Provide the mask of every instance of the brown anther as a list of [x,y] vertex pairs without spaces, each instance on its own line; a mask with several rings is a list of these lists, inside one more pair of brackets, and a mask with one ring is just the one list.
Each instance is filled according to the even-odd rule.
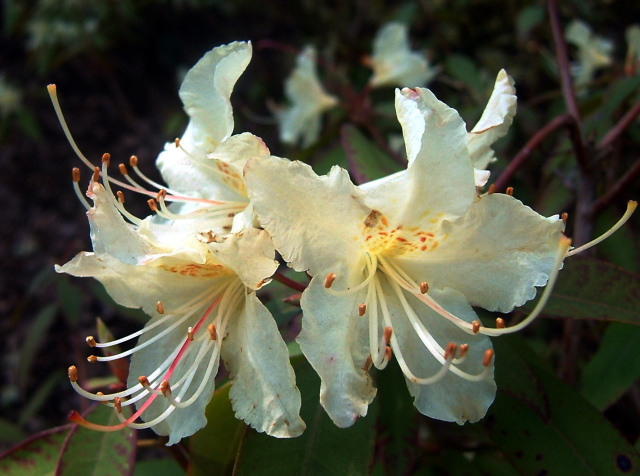
[[227,217],[231,218],[235,217],[235,213],[233,212],[229,212],[231,213],[228,213]]
[[125,164],[122,163],[118,165],[118,168],[121,174],[124,176],[128,174],[128,172],[127,168]]
[[454,358],[458,347],[456,343],[452,342],[448,343],[445,349],[444,356],[445,360],[452,359]]
[[483,360],[482,363],[485,367],[489,366],[492,361],[494,356],[494,352],[493,349],[487,349],[484,354]]
[[561,217],[562,221],[566,224],[568,219],[568,214],[569,213],[566,212],[562,213]]
[[390,326],[388,326],[384,328],[383,337],[385,343],[387,346],[390,342],[393,330],[392,329]]
[[106,166],[109,167],[110,163],[110,154],[108,153],[104,153],[102,156],[101,161],[102,163],[106,163]]
[[496,327],[500,329],[501,329],[505,328],[505,323],[504,319],[500,318],[496,318]]
[[385,353],[384,357],[385,361],[390,361],[392,357],[393,353],[393,352],[390,346],[386,346]]
[[142,376],[138,377],[138,382],[144,387],[150,387],[150,383],[147,377],[145,376]]
[[157,204],[155,200],[152,198],[147,201],[148,205],[152,211],[157,212],[158,210]]
[[326,288],[330,288],[335,280],[336,276],[333,272],[330,272],[326,277],[324,283],[324,287]]
[[496,184],[491,184],[489,187],[488,192],[486,193],[491,194],[495,193],[496,186],[494,185]]
[[87,357],[87,361],[91,363],[94,363],[98,361],[98,357],[95,356],[95,355],[91,355]]
[[178,138],[177,137],[174,141],[175,147],[178,148],[180,147],[180,139]]
[[95,338],[92,336],[87,336],[86,338],[86,342],[90,347],[94,347],[97,345],[96,342]]
[[[100,391],[99,391],[95,393],[97,394],[95,395],[100,396],[104,396],[104,393]],[[104,403],[106,403],[105,401]]]
[[169,394],[171,394],[171,389],[170,384],[168,380],[163,380],[160,385],[160,390],[165,397]]
[[514,192],[514,188],[512,187],[507,187],[505,194],[509,196],[513,196]]
[[81,172],[79,168],[75,167],[72,170],[72,178],[74,182],[78,183],[81,179]]
[[165,312],[165,310],[162,302],[160,301],[159,300],[156,304],[156,310],[158,313],[159,314],[164,314]]
[[95,168],[94,166],[94,171],[92,177],[92,182],[98,182],[100,175],[100,168],[96,166]]
[[218,337],[217,331],[215,326],[212,322],[207,328],[209,332],[211,340],[215,341]]
[[477,334],[479,332],[480,328],[480,322],[476,320],[475,319],[472,323],[472,330],[474,334]]
[[114,405],[115,408],[117,413],[122,413],[122,409],[121,398],[119,397],[115,397],[113,401]]
[[124,195],[122,191],[118,190],[116,193],[119,203],[123,204],[125,203],[125,199]]
[[192,327],[189,327],[187,331],[187,338],[189,341],[193,341],[194,339],[194,332]]
[[422,294],[426,294],[428,292],[429,288],[429,286],[427,282],[424,281],[419,284],[420,293]]
[[358,307],[358,312],[359,316],[363,316],[365,315],[367,310],[367,306],[365,303],[361,303]]
[[167,191],[164,189],[160,189],[156,196],[156,200],[159,202],[165,199],[167,195]]
[[463,344],[461,345],[460,346],[460,354],[459,358],[462,358],[468,353],[469,349],[469,345],[467,344]]
[[68,368],[68,376],[70,381],[72,382],[76,382],[78,378],[78,372],[76,366],[73,366],[73,365]]
[[132,155],[129,159],[129,165],[132,167],[137,167],[138,163],[138,157],[134,155]]

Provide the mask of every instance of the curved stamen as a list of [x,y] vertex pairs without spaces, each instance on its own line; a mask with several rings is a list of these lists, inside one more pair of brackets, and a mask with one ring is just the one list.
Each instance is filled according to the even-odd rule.
[[378,264],[378,258],[374,255],[366,252],[365,256],[367,257],[366,268],[368,275],[362,282],[354,287],[349,289],[339,290],[335,290],[330,287],[325,287],[326,291],[330,294],[337,296],[344,296],[349,295],[355,293],[359,291],[369,284],[375,275]]
[[80,168],[74,167],[72,171],[73,186],[75,194],[86,209],[88,210],[92,207],[90,205],[82,193],[79,186],[79,182],[81,178]]

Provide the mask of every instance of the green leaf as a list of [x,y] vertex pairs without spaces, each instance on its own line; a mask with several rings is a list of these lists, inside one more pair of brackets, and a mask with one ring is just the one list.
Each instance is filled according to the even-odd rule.
[[597,352],[584,369],[581,382],[581,394],[599,410],[604,410],[620,398],[640,377],[640,360],[637,355],[640,347],[640,328],[618,323],[612,323],[605,332]]
[[[551,296],[543,312],[547,316],[564,318],[589,319],[625,322],[636,325],[640,325],[640,275],[625,270],[609,263],[591,258],[578,256],[567,258],[564,268],[561,272]],[[524,306],[524,310],[533,308],[535,301],[531,301]]]
[[[77,475],[90,476],[111,476],[132,475],[136,450],[136,435],[135,430],[128,428],[111,432],[103,432],[75,426],[69,434],[63,446],[56,470],[56,476],[73,476]],[[115,425],[121,423],[112,407],[97,403],[85,417],[93,423],[104,425]],[[123,414],[127,413],[125,408]]]
[[[528,347],[520,337],[513,335],[493,339],[496,352],[496,380],[499,390],[496,399],[484,421],[488,434],[505,456],[523,475],[544,475],[565,474],[610,476],[620,474],[636,474],[640,466],[640,456],[636,451],[599,412],[551,372]],[[547,418],[508,392],[515,386],[522,385],[518,380],[528,379],[528,375],[504,372],[508,367],[515,364],[528,367],[530,372],[536,375],[541,385],[541,390],[548,402],[549,412]]]
[[349,170],[357,183],[362,183],[384,177],[399,170],[399,166],[393,159],[367,138],[351,124],[345,124],[341,130],[341,140],[348,159],[349,166]]
[[24,392],[31,376],[31,367],[34,359],[40,347],[46,339],[46,335],[55,318],[58,308],[58,304],[52,303],[42,309],[37,315],[29,327],[28,337],[20,348],[20,354],[18,366],[18,373],[19,379],[18,384],[20,389]]
[[375,439],[375,428],[378,409],[377,400],[370,406],[366,417],[359,419],[351,428],[341,429],[335,426],[319,403],[320,379],[307,361],[301,360],[295,367],[297,384],[302,394],[302,404],[301,415],[308,427],[301,437],[290,439],[278,439],[247,429],[240,445],[234,475],[238,476],[251,475],[303,476],[316,475],[368,475],[373,454]]
[[57,287],[58,299],[61,304],[64,317],[66,318],[67,322],[72,329],[76,328],[80,319],[82,308],[82,292],[75,286],[74,286],[66,276],[59,276],[56,281]]
[[0,442],[14,444],[26,438],[26,433],[17,425],[9,420],[0,417]]
[[60,449],[67,436],[68,431],[73,425],[64,425],[64,426],[53,428],[34,435],[6,452],[0,455],[0,473],[4,476],[47,475],[52,475],[55,470],[58,459]]
[[156,459],[137,462],[134,469],[133,476],[184,476],[185,472],[175,460],[170,458],[162,458],[160,459]]
[[[126,383],[128,375],[129,367],[128,359],[121,358],[114,360],[108,361],[108,365],[111,372],[119,382]],[[96,318],[96,326],[98,337],[98,342],[106,343],[114,340],[114,336],[101,318]],[[107,347],[103,347],[102,352],[105,357],[109,357],[121,353],[121,348],[117,345]]]
[[207,425],[190,438],[191,463],[189,474],[193,476],[214,474],[222,476],[232,473],[239,444],[246,427],[241,420],[236,419],[229,398],[229,390],[231,386],[231,381],[216,390],[206,409]]
[[540,24],[544,19],[545,12],[542,5],[530,5],[523,8],[518,14],[516,20],[516,28],[518,35],[518,37],[523,38],[527,37],[530,31]]

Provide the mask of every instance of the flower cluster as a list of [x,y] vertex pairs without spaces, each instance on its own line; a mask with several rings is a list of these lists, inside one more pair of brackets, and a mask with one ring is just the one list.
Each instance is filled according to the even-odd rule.
[[[168,187],[153,182],[138,169],[136,157],[118,167],[126,182],[110,177],[108,153],[95,169],[86,194],[93,202],[92,206],[80,195],[78,170],[74,171],[75,189],[87,208],[94,251],[81,253],[56,271],[97,278],[120,305],[142,308],[151,318],[143,330],[109,343],[86,339],[91,347],[107,348],[138,337],[135,347],[112,356],[89,356],[91,362],[108,361],[132,355],[127,387],[113,394],[89,393],[79,385],[76,367],[68,369],[72,385],[81,394],[114,407],[122,423],[111,427],[95,425],[74,414],[73,421],[107,432],[124,427],[151,428],[175,443],[206,425],[204,410],[213,393],[221,358],[233,382],[230,395],[236,416],[256,429],[277,437],[296,437],[306,428],[299,415],[300,396],[285,344],[271,315],[256,294],[277,271],[276,250],[292,268],[313,276],[301,299],[302,331],[296,340],[321,379],[321,403],[337,426],[347,427],[366,412],[376,393],[370,375],[371,366],[382,370],[395,355],[419,412],[434,418],[461,423],[483,418],[497,390],[493,378],[494,353],[489,337],[517,331],[535,319],[545,303],[565,257],[576,252],[563,234],[565,221],[557,216],[544,218],[509,194],[478,192],[488,179],[486,168],[493,159],[492,143],[506,133],[515,113],[516,98],[512,80],[501,70],[484,114],[470,132],[459,115],[424,88],[396,90],[395,104],[409,160],[405,171],[357,187],[345,170],[335,166],[327,176],[317,176],[308,165],[273,156],[260,138],[248,133],[233,134],[232,88],[252,57],[250,43],[233,43],[210,50],[188,73],[179,92],[190,121],[182,137],[166,145],[156,161]],[[489,328],[481,323],[472,306],[506,313],[536,296],[536,287],[546,286],[539,303],[525,320],[509,328],[501,317]],[[288,87],[292,92],[310,88],[318,110],[333,102],[314,81],[313,51],[308,49]],[[140,219],[126,210],[123,190],[112,191],[112,184],[148,197],[152,215]],[[55,86],[49,88],[65,132],[79,157],[91,165],[74,144],[55,97]],[[611,233],[629,217],[636,205],[632,201],[628,211]],[[314,112],[301,106],[297,115],[309,117]]]

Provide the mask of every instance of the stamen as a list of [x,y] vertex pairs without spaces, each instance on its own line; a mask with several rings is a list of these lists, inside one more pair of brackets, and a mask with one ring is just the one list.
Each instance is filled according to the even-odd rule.
[[495,193],[495,191],[496,187],[494,183],[492,183],[489,187],[487,194],[491,194]]
[[147,201],[149,208],[154,212],[158,212],[158,208],[155,199],[152,198]]
[[96,347],[97,344],[94,337],[92,336],[87,336],[86,339],[86,343],[91,347]]
[[176,148],[180,148],[180,139],[178,138],[177,137],[174,141],[175,146]]
[[102,164],[106,164],[106,168],[110,166],[110,154],[108,153],[104,153],[101,158],[101,162]]
[[358,307],[358,312],[359,316],[363,316],[365,315],[367,310],[367,306],[365,303],[361,303]]
[[425,294],[428,292],[429,288],[429,287],[428,283],[423,281],[419,285],[420,292],[421,294]]
[[94,355],[91,355],[87,357],[87,361],[91,363],[94,363],[98,361],[99,359],[98,357]]
[[389,345],[393,331],[391,326],[387,326],[384,328],[383,337],[384,341],[387,346]]
[[124,176],[128,175],[128,171],[125,164],[121,163],[120,163],[118,167],[121,174]]
[[210,325],[209,323],[208,330],[210,335],[210,339],[213,341],[217,340],[218,336],[216,328],[214,324],[212,322]]
[[148,378],[145,376],[142,376],[138,377],[138,382],[145,388],[150,388],[150,384]]
[[500,329],[501,329],[505,328],[505,323],[504,319],[500,318],[496,318],[496,327]]
[[509,196],[513,196],[514,192],[514,188],[512,187],[507,187],[505,194]]
[[444,354],[444,359],[447,360],[452,359],[454,358],[458,348],[457,344],[453,342],[451,342],[447,344]]
[[116,410],[118,414],[122,413],[121,397],[115,397],[113,402]]
[[566,224],[568,219],[568,214],[567,212],[563,212],[561,216],[562,221]]
[[192,327],[189,327],[187,331],[187,338],[189,341],[193,341],[194,339],[194,331]]
[[162,302],[160,301],[159,300],[156,304],[156,312],[157,310],[158,314],[162,314],[161,315],[165,313],[165,310]]
[[[340,296],[349,295],[355,293],[359,291],[369,284],[376,274],[376,272],[378,261],[377,256],[367,253],[366,256],[367,260],[366,267],[366,271],[368,275],[361,283],[352,288],[348,288],[343,290],[334,290],[326,287],[326,281],[329,277],[329,274],[325,280],[325,287],[328,293],[335,296]],[[333,284],[333,278],[330,283]]]
[[138,163],[138,157],[134,155],[131,155],[129,161],[130,166],[133,168],[137,167]]
[[92,207],[90,205],[82,193],[79,186],[79,182],[81,178],[80,168],[73,168],[72,171],[73,185],[74,191],[76,195],[84,207],[88,210]]
[[324,287],[326,288],[330,288],[335,280],[336,276],[335,273],[331,272],[326,277],[324,281]]
[[125,199],[124,195],[122,191],[118,190],[116,193],[118,200],[119,203],[123,204],[125,203]]
[[636,208],[638,203],[636,201],[630,200],[627,204],[627,208],[624,214],[618,222],[614,225],[606,232],[604,234],[588,243],[585,244],[566,253],[566,256],[572,256],[592,247],[598,244],[610,236],[622,226],[630,217],[634,212]]
[[492,349],[487,349],[484,354],[483,359],[482,365],[487,368],[491,363],[493,359],[494,355],[494,350]]
[[386,346],[385,351],[384,360],[385,362],[389,362],[391,359],[393,355],[393,352],[391,347],[390,346]]
[[166,397],[167,395],[171,394],[171,388],[170,384],[168,380],[164,380],[161,382],[160,389],[161,393]]
[[76,367],[72,365],[68,369],[68,376],[71,382],[73,383],[77,382],[78,376],[78,372]]
[[93,170],[93,173],[91,181],[93,182],[97,182],[99,181],[100,173],[100,168],[96,166],[95,166]]
[[477,334],[479,332],[480,328],[480,322],[476,320],[475,319],[472,323],[472,330],[474,334]]
[[463,344],[459,346],[460,350],[460,355],[459,359],[461,359],[465,358],[469,350],[469,345],[467,344]]

